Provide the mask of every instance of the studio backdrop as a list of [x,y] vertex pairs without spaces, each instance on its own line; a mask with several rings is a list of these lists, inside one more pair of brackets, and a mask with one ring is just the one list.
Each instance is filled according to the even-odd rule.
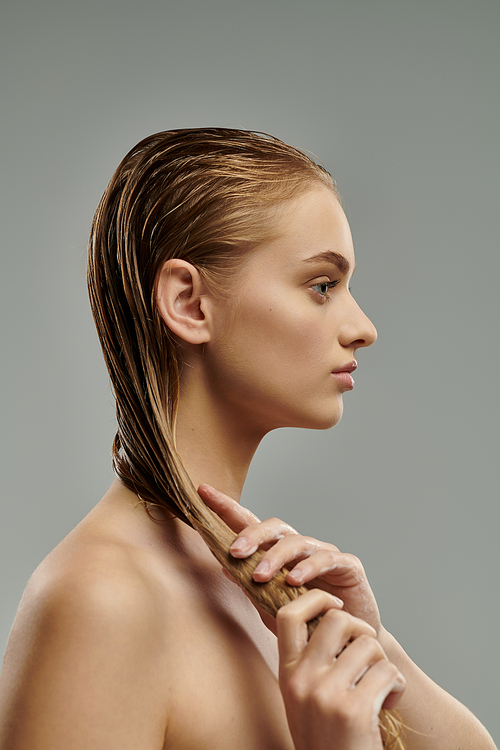
[[136,142],[154,131],[189,126],[232,126],[268,132],[317,156],[336,179],[353,232],[358,266],[352,285],[353,294],[379,330],[376,346],[360,352],[355,391],[346,395],[343,421],[330,432],[283,430],[267,436],[250,471],[243,501],[261,517],[280,516],[303,532],[323,538],[361,557],[378,598],[384,624],[431,677],[472,708],[498,741],[500,730],[498,679],[499,462],[499,156],[500,4],[495,0],[155,0],[4,0],[0,14],[1,126],[1,405],[0,642],[3,649],[24,586],[36,565],[101,497],[112,480],[110,452],[114,429],[113,402],[86,298],[85,252],[92,215],[117,163]]

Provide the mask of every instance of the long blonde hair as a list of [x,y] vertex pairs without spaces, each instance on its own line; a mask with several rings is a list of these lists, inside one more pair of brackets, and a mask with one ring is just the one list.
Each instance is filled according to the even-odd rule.
[[[164,131],[148,137],[131,150],[118,167],[101,200],[93,221],[89,246],[88,283],[91,306],[116,399],[117,431],[113,445],[113,469],[122,482],[146,503],[163,506],[199,531],[218,561],[239,581],[259,606],[274,616],[280,607],[306,590],[287,585],[281,572],[268,584],[254,583],[252,573],[261,556],[261,551],[246,560],[237,560],[227,552],[236,535],[201,501],[175,449],[175,421],[179,395],[180,355],[176,341],[160,317],[156,304],[156,281],[166,259],[181,258],[195,266],[214,289],[219,291],[252,246],[272,236],[272,214],[280,204],[315,184],[322,184],[336,193],[335,185],[326,170],[300,151],[268,135],[232,129],[213,128]],[[381,717],[385,748],[398,747],[399,721],[384,710]]]

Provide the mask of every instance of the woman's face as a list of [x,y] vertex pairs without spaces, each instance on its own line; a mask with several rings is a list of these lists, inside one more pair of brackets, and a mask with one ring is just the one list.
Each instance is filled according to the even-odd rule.
[[291,426],[323,429],[333,426],[342,416],[344,392],[354,387],[349,372],[355,365],[356,349],[373,344],[377,331],[350,294],[349,283],[354,267],[354,254],[351,234],[345,215],[333,192],[319,185],[291,200],[277,219],[275,239],[261,244],[249,254],[242,268],[231,279],[226,299],[214,301],[213,335],[205,350],[209,386],[220,407],[244,424],[263,434],[276,427]]

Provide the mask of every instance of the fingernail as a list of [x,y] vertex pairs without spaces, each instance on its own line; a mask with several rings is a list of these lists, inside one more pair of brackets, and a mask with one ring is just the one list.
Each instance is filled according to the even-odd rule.
[[270,569],[270,565],[269,561],[265,560],[261,560],[254,570],[254,575],[257,574],[266,574],[268,573]]
[[302,583],[304,579],[305,575],[302,570],[298,570],[296,571],[292,571],[288,574],[287,578],[290,579],[290,578],[298,584]]
[[199,486],[198,491],[201,490],[208,494],[217,498],[218,496],[217,491],[211,486],[207,484],[203,484]]
[[237,539],[233,543],[230,548],[230,552],[233,554],[238,553],[246,553],[250,554],[249,550],[250,546],[250,542],[246,537],[241,537]]

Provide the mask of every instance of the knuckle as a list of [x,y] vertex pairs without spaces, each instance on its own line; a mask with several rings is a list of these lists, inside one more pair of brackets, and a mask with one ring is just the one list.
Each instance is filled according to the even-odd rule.
[[349,728],[358,722],[358,718],[359,712],[356,705],[352,700],[343,699],[337,703],[335,714],[337,720],[344,729],[348,729]]
[[266,538],[278,541],[288,536],[297,534],[297,532],[289,525],[277,517],[271,517],[258,524],[263,530]]
[[286,604],[277,611],[276,618],[277,622],[285,626],[291,623],[296,621],[297,617],[293,610],[290,606],[290,604]]
[[333,569],[338,561],[338,550],[326,549],[328,550],[322,550],[325,559],[325,563]]
[[319,542],[315,539],[309,536],[302,536],[302,540],[305,546],[306,545],[314,549],[315,550],[320,550],[321,546]]
[[278,525],[281,527],[285,528],[288,526],[285,522],[280,519],[276,517],[273,517],[266,519],[265,523],[270,526],[274,526]]
[[345,610],[334,607],[327,610],[325,617],[327,614],[331,621],[339,624],[345,632],[354,632],[357,621],[357,618],[356,618]]
[[328,627],[333,627],[345,629],[350,617],[346,612],[338,608],[338,604],[332,599],[331,595],[325,593],[325,597],[321,599],[318,603],[322,605],[323,613],[320,620],[320,624],[324,623]]
[[400,673],[396,666],[385,658],[379,660],[376,665],[376,667],[380,674],[389,682],[394,680],[399,677]]
[[365,723],[365,706],[355,699],[353,695],[345,693],[336,694],[334,701],[330,695],[322,695],[317,697],[317,706],[323,715],[328,715],[333,718],[338,729],[343,734],[350,734],[355,728],[359,730],[360,726]]
[[304,703],[309,700],[310,688],[308,680],[305,679],[305,677],[300,670],[296,670],[286,681],[286,688],[287,697],[292,700],[295,704]]
[[337,559],[339,554],[342,554],[339,549],[339,548],[332,544],[328,543],[329,544],[325,544],[321,545],[321,549],[326,553],[333,559]]
[[386,658],[382,658],[377,661],[372,667],[378,675],[378,679],[388,684],[396,680],[400,680],[400,674],[399,669]]
[[372,636],[365,633],[361,633],[356,639],[359,644],[368,649],[373,650],[377,649],[378,645],[376,639]]
[[309,698],[311,704],[315,707],[316,711],[325,716],[335,714],[342,710],[343,706],[343,703],[341,699],[337,694],[332,701],[332,693],[324,688],[321,684],[316,686],[311,692]]
[[329,608],[323,616],[323,619],[330,623],[335,624],[341,623],[346,621],[346,617],[347,613],[338,609],[334,608]]
[[364,576],[364,569],[360,559],[354,555],[350,553],[345,553],[344,556],[349,563],[352,568]]
[[381,659],[385,659],[385,655],[382,648],[376,639],[376,637],[366,633],[361,633],[355,640],[362,646],[364,650],[368,652],[373,656],[377,656]]
[[280,531],[287,535],[292,534],[296,535],[299,533],[287,523],[276,517],[272,518],[268,519],[267,523],[271,525],[279,525]]
[[359,559],[359,558],[351,553],[344,553],[345,558],[354,566],[362,565]]

